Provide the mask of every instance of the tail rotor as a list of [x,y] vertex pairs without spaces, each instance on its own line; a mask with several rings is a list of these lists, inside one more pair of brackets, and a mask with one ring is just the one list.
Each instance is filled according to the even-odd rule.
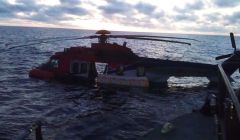
[[231,31],[230,36],[232,47],[233,49],[234,47],[234,52],[230,54],[222,55],[215,58],[215,60],[218,60],[228,58],[237,53],[236,45],[234,35]]

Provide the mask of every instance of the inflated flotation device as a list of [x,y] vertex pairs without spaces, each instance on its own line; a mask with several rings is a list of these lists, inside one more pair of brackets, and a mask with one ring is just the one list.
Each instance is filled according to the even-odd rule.
[[145,88],[149,87],[149,81],[147,77],[143,76],[144,77],[128,76],[111,75],[102,74],[98,74],[97,81],[97,83],[101,85],[101,84],[106,85],[116,85],[120,86],[137,87],[143,87]]

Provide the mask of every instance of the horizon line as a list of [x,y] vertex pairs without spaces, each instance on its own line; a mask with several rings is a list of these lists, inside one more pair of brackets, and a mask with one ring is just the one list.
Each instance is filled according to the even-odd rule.
[[[208,33],[202,32],[204,33],[198,32],[193,33],[185,32],[186,33],[179,32],[175,31],[177,32],[165,32],[155,31],[157,32],[151,31],[134,31],[130,30],[132,31],[120,30],[110,30],[108,31],[121,32],[130,32],[135,33],[133,32],[138,33],[148,33],[165,34],[175,34],[192,35],[202,35],[219,36],[229,36],[229,33],[231,33],[230,31],[228,34],[222,33]],[[16,27],[33,28],[38,28],[55,29],[60,29],[77,30],[85,30],[92,31],[103,30],[101,29],[90,29],[84,28],[64,27],[53,27],[37,26],[33,26],[17,25],[8,25],[0,24],[0,27]],[[234,33],[235,36],[239,37],[240,35],[240,34]],[[107,30],[106,28],[105,30]]]

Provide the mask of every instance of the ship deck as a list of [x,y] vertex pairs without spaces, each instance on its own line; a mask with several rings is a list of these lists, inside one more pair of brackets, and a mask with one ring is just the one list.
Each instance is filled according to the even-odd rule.
[[147,134],[142,137],[141,140],[217,140],[216,130],[213,117],[206,116],[198,112],[192,112],[194,113],[187,114],[175,119],[176,120],[169,121],[174,125],[174,129],[171,131],[165,134],[161,133],[161,130],[163,125],[159,126],[151,131]]

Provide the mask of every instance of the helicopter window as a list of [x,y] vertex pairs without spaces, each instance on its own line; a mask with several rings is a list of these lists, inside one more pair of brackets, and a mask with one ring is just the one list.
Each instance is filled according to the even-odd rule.
[[57,59],[52,59],[51,62],[51,66],[54,68],[58,68],[59,62],[59,60]]
[[77,74],[75,73],[79,73],[79,63],[78,62],[74,62],[73,64],[72,62],[71,69],[72,71],[70,72]]
[[88,69],[88,64],[86,63],[81,63],[81,66],[80,73],[85,74],[83,73],[87,73]]
[[74,61],[73,63],[72,61],[70,68],[70,72],[74,74],[86,74],[88,71],[88,63],[78,61]]

